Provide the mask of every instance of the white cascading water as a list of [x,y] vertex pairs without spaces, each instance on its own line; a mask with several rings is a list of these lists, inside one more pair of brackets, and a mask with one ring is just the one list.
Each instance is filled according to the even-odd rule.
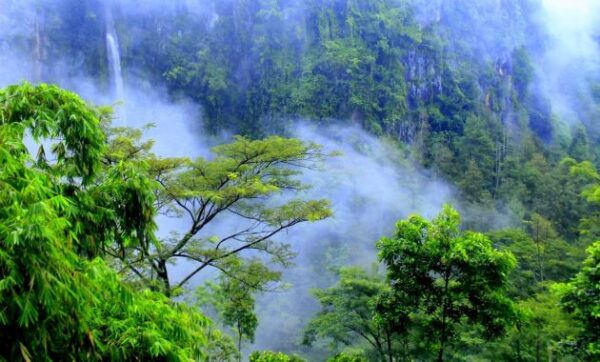
[[117,100],[122,100],[124,95],[124,84],[122,75],[121,62],[118,38],[114,23],[110,9],[107,9],[106,14],[106,37],[107,55],[111,81],[111,85],[113,88],[113,93]]

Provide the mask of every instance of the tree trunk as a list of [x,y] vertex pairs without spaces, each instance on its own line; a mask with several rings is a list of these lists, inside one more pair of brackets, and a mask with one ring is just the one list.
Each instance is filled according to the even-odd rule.
[[541,360],[540,351],[541,347],[540,343],[540,339],[539,330],[538,333],[536,337],[536,362],[540,362]]
[[377,336],[374,336],[374,340],[376,345],[377,352],[379,353],[381,362],[386,362],[386,354],[383,347],[381,342]]
[[387,348],[388,358],[389,362],[393,362],[393,356],[391,338],[388,330],[386,330],[386,338]]
[[539,273],[539,282],[543,282],[544,281],[543,264],[543,258],[541,248],[540,241],[537,241],[536,244],[537,249],[537,253]]
[[440,339],[440,346],[437,359],[438,362],[443,362],[444,358],[444,352],[446,343],[447,335],[447,330],[446,332],[447,324],[446,320],[447,314],[447,310],[449,282],[450,274],[449,270],[446,270],[444,278],[444,293],[442,297],[442,319]]
[[[522,361],[521,344],[521,338],[518,338],[517,337],[516,345],[517,361],[520,362]],[[521,329],[519,325],[517,323],[518,335],[520,337],[521,333]]]
[[443,362],[444,351],[445,345],[444,347],[445,341],[445,332],[443,327],[442,333],[442,337],[440,342],[440,346],[437,359],[438,362]]
[[240,323],[238,320],[237,324],[238,338],[237,345],[239,353],[238,360],[238,362],[241,362],[242,360],[241,350],[242,344],[242,332]]
[[156,264],[156,268],[157,276],[161,281],[163,285],[164,291],[163,291],[166,296],[169,297],[171,296],[171,289],[170,284],[169,277],[166,264],[166,260],[162,259],[159,259]]

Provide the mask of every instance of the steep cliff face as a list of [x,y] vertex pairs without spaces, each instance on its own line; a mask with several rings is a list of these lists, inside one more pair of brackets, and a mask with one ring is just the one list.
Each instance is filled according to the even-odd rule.
[[440,60],[439,56],[430,49],[425,48],[419,48],[409,51],[404,61],[406,69],[405,79],[409,85],[409,91],[408,95],[409,103],[412,107],[417,107],[422,104],[430,103],[438,96],[443,93],[442,69],[443,65]]
[[[421,28],[422,40],[411,48],[402,60],[406,70],[405,77],[408,88],[407,99],[413,115],[413,126],[424,125],[433,132],[451,129],[461,134],[462,125],[468,114],[478,114],[496,118],[505,126],[508,134],[518,138],[523,122],[518,112],[528,107],[531,81],[535,74],[528,55],[533,51],[529,44],[537,44],[536,34],[529,34],[528,30],[537,26],[531,2],[526,0],[489,0],[473,2],[451,1],[413,1],[414,16]],[[412,142],[419,133],[416,129],[403,135],[409,135],[403,141]],[[544,137],[551,138],[551,131],[544,130]],[[448,120],[459,116],[451,126]],[[515,71],[520,73],[515,77]]]

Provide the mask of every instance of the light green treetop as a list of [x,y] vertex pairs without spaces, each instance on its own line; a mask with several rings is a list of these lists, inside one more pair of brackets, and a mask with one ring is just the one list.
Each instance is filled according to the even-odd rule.
[[[110,161],[129,159],[144,165],[148,176],[155,180],[156,209],[160,214],[179,219],[186,229],[182,234],[175,233],[161,240],[156,247],[151,247],[146,250],[131,250],[125,255],[116,250],[109,251],[137,276],[146,280],[157,280],[162,284],[161,288],[168,294],[185,285],[193,277],[206,268],[212,268],[228,273],[231,266],[230,259],[252,250],[270,255],[273,261],[286,264],[293,255],[287,246],[271,240],[277,234],[300,223],[318,221],[333,215],[327,200],[306,200],[292,197],[308,186],[299,181],[297,177],[303,168],[311,167],[324,156],[319,146],[298,140],[272,136],[262,140],[252,140],[237,136],[233,142],[213,148],[214,158],[160,158],[150,152],[150,144],[141,142],[141,134],[121,129],[115,130],[117,142]],[[194,265],[180,280],[172,281],[167,265],[181,259],[186,260]],[[241,220],[238,224],[219,236],[206,231],[208,226],[226,218]]]

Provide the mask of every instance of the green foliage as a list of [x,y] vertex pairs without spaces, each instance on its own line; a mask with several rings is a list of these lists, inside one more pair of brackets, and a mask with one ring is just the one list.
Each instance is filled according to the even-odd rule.
[[568,152],[569,156],[574,158],[580,162],[591,159],[590,145],[587,134],[586,130],[582,125],[576,128],[574,133],[573,138],[568,148]]
[[492,341],[486,341],[477,337],[476,332],[468,329],[461,331],[462,335],[463,347],[459,351],[459,356],[455,356],[457,360],[480,361],[498,360],[523,361],[538,361],[547,360],[574,361],[580,360],[573,353],[568,339],[577,332],[577,324],[565,313],[558,307],[559,299],[557,295],[547,290],[543,290],[529,299],[520,301],[518,305],[522,315],[519,321],[508,329],[505,337]]
[[271,271],[258,260],[254,260],[244,263],[239,259],[233,259],[235,264],[229,268],[227,274],[221,274],[218,278],[218,283],[206,282],[204,287],[198,288],[196,292],[197,302],[201,307],[215,310],[224,325],[231,328],[237,336],[238,350],[241,350],[243,338],[254,342],[255,331],[258,325],[258,320],[255,310],[255,299],[253,294],[258,291],[266,291],[268,284],[280,281],[280,273]]
[[408,9],[404,4],[386,0],[376,0],[367,5],[354,1],[313,2],[308,7],[307,16],[309,23],[316,25],[308,29],[307,40],[310,46],[309,50],[303,60],[302,75],[299,80],[299,88],[294,94],[294,100],[301,114],[318,118],[353,118],[375,131],[381,130],[390,133],[394,132],[401,127],[402,119],[407,113],[407,86],[403,75],[405,68],[397,59],[405,55],[409,47],[416,45],[420,40],[420,31],[411,18]]
[[[301,190],[307,186],[296,180],[300,167],[307,167],[324,156],[317,145],[275,136],[255,141],[240,137],[230,144],[216,147],[213,159],[160,159],[151,153],[152,142],[141,141],[142,131],[111,127],[101,118],[109,116],[109,111],[90,107],[73,94],[52,86],[25,86],[11,87],[1,93],[3,128],[7,138],[8,152],[22,158],[23,168],[27,163],[28,152],[21,142],[27,129],[32,129],[34,141],[41,141],[39,161],[31,164],[34,170],[47,177],[46,183],[32,182],[25,187],[24,180],[15,177],[15,181],[29,195],[37,196],[42,185],[55,207],[58,226],[65,243],[82,257],[110,256],[112,263],[124,272],[128,279],[143,288],[150,287],[169,295],[177,288],[171,286],[166,264],[183,257],[200,265],[179,283],[179,287],[205,267],[212,267],[225,272],[219,286],[221,315],[225,324],[235,327],[241,337],[252,340],[257,323],[252,293],[262,290],[268,283],[279,280],[279,273],[271,272],[259,260],[238,258],[241,252],[251,250],[265,252],[285,266],[293,255],[286,246],[277,244],[269,239],[279,232],[305,221],[316,221],[331,216],[328,201],[292,199],[266,207],[266,201],[288,190]],[[188,351],[185,333],[159,323],[153,327],[154,319],[148,313],[158,311],[168,320],[170,314],[156,306],[138,316],[148,320],[132,320],[111,329],[111,339],[127,335],[123,343],[139,349],[150,348],[153,356],[182,355],[179,350]],[[189,217],[190,229],[186,234],[159,241],[154,236],[155,226],[154,221],[157,211],[176,217]],[[219,238],[208,235],[203,238],[196,237],[203,228],[219,215],[226,212],[250,224]],[[140,323],[148,326],[159,339],[149,346],[135,334]],[[58,155],[54,165],[46,161],[43,141],[56,138],[61,141],[51,149]],[[23,205],[8,202],[6,210],[22,219]],[[171,332],[183,338],[175,350],[169,339],[162,336]],[[188,329],[200,342],[205,341],[202,322],[198,330]],[[38,309],[25,304],[26,321],[35,317]],[[127,359],[128,353],[113,347],[114,359]],[[219,342],[224,348],[216,348],[213,355],[229,354],[227,345]],[[49,222],[36,216],[29,221],[35,225],[44,225]],[[123,305],[115,301],[115,310],[128,311]],[[166,304],[164,308],[170,308],[167,298],[156,301]],[[5,172],[21,172],[8,166]],[[135,302],[141,306],[145,299]],[[106,146],[104,132],[108,135]],[[68,271],[56,272],[68,275]],[[155,297],[144,293],[146,298]]]
[[577,332],[577,327],[573,320],[557,307],[559,303],[556,293],[545,290],[531,298],[520,302],[519,305],[524,314],[523,321],[508,335],[512,340],[511,345],[517,347],[515,357],[520,360],[529,361],[536,361],[541,359],[547,355],[566,360],[572,356],[569,346],[563,342],[569,338]]
[[556,285],[556,288],[562,299],[562,305],[565,311],[571,314],[579,322],[582,327],[582,331],[578,334],[577,339],[578,352],[587,360],[591,361],[596,360],[600,357],[600,248],[600,242],[596,242],[587,249],[588,258],[584,261],[581,271],[568,283]]
[[528,88],[531,83],[533,79],[534,74],[534,70],[528,51],[523,47],[514,50],[513,57],[514,61],[513,68],[513,74],[515,86],[516,87],[519,98],[523,100],[525,99],[528,93]]
[[[529,88],[534,74],[527,43],[533,39],[537,42],[540,30],[535,18],[535,7],[525,1],[506,1],[499,5],[492,1],[481,1],[476,4],[457,2],[443,6],[435,2],[415,0],[363,0],[292,1],[203,0],[203,11],[183,11],[195,5],[183,4],[161,7],[160,17],[154,11],[130,13],[113,4],[61,0],[57,6],[41,4],[30,14],[21,14],[17,3],[9,0],[9,9],[30,20],[48,39],[12,39],[29,51],[31,45],[41,41],[45,61],[50,62],[54,55],[64,53],[83,60],[88,72],[104,79],[106,75],[103,21],[112,12],[119,34],[125,75],[130,65],[136,64],[135,71],[154,83],[166,82],[173,98],[188,97],[203,105],[203,122],[212,133],[224,128],[251,137],[285,132],[291,118],[306,117],[325,123],[330,119],[340,119],[360,124],[375,134],[385,134],[412,145],[416,158],[459,186],[469,208],[483,205],[490,213],[507,205],[521,219],[525,210],[539,213],[554,223],[556,230],[570,241],[577,237],[573,222],[585,215],[580,201],[570,196],[576,193],[557,163],[560,158],[570,155],[581,161],[592,156],[597,138],[593,125],[573,128],[572,135],[557,130],[551,103]],[[482,229],[489,227],[484,220],[467,224]],[[498,33],[473,30],[491,27],[506,30]],[[593,119],[593,112],[581,110],[581,119]],[[431,14],[424,23],[421,14]],[[597,86],[590,84],[594,96]]]
[[18,124],[20,128],[15,138],[21,140],[29,133],[38,148],[35,162],[31,166],[51,174],[58,192],[70,202],[77,211],[71,216],[73,240],[79,253],[95,257],[111,247],[123,253],[124,248],[137,247],[146,251],[153,242],[154,223],[153,192],[153,182],[140,173],[142,165],[121,160],[117,162],[106,162],[105,135],[102,128],[110,114],[110,110],[89,106],[75,94],[51,85],[33,86],[27,83],[17,86],[11,86],[0,91],[0,117],[3,124]]
[[[286,266],[293,255],[288,246],[273,241],[277,234],[302,222],[322,220],[332,214],[325,200],[289,200],[288,195],[307,186],[298,181],[300,168],[310,167],[323,155],[317,146],[277,136],[255,141],[254,137],[285,131],[289,118],[344,119],[411,145],[410,150],[421,163],[460,188],[460,208],[469,209],[467,228],[486,231],[494,227],[489,214],[508,211],[514,224],[524,228],[493,233],[489,238],[518,258],[518,266],[510,272],[510,294],[518,299],[525,316],[503,341],[487,342],[485,352],[472,352],[481,343],[481,327],[467,323],[477,313],[461,319],[452,314],[456,352],[475,358],[538,360],[547,352],[558,358],[568,358],[558,341],[574,334],[572,323],[555,307],[556,301],[546,290],[548,283],[571,278],[585,246],[599,237],[600,178],[596,169],[598,131],[592,120],[599,114],[600,86],[590,80],[591,97],[575,97],[577,116],[585,121],[569,131],[561,131],[549,100],[530,90],[535,74],[526,43],[539,43],[534,7],[526,1],[444,2],[424,0],[341,0],[288,1],[202,0],[204,11],[185,11],[190,4],[162,5],[160,17],[154,11],[130,13],[105,2],[64,0],[25,6],[19,1],[7,0],[2,5],[14,19],[1,18],[7,28],[31,25],[31,37],[16,30],[18,39],[2,39],[3,43],[33,54],[36,80],[51,77],[47,69],[62,58],[77,59],[84,72],[104,81],[107,77],[104,36],[106,16],[112,11],[119,34],[125,74],[133,68],[153,85],[166,81],[172,98],[188,97],[202,104],[204,122],[210,131],[233,130],[246,135],[215,149],[214,157],[194,160],[157,158],[139,130],[109,127],[110,110],[90,107],[73,94],[49,85],[16,85],[0,91],[1,159],[15,158],[18,162],[2,161],[2,243],[15,243],[2,260],[9,264],[23,256],[16,270],[0,267],[1,273],[34,273],[36,277],[19,277],[17,295],[33,295],[48,277],[34,268],[42,267],[72,291],[83,286],[68,284],[65,275],[102,275],[108,269],[93,258],[104,257],[131,284],[176,296],[198,272],[211,268],[223,273],[210,288],[219,297],[210,302],[227,311],[226,325],[244,319],[244,335],[250,339],[256,325],[252,297],[277,281],[279,276],[264,267],[269,260]],[[418,358],[430,358],[440,319],[434,301],[463,313],[464,294],[424,298],[441,288],[437,279],[417,293],[421,280],[407,278],[403,285],[427,302],[415,309],[410,302],[398,304],[388,284],[359,273],[340,277],[340,284],[316,293],[324,307],[313,327],[314,336],[349,345],[360,339],[345,328],[357,322],[355,314],[373,315],[372,299],[376,296],[402,337],[391,348],[397,352],[409,350]],[[123,288],[105,297],[121,307],[120,293],[131,294],[136,304],[148,305],[141,318],[128,321],[119,334],[136,324],[154,324],[151,306],[170,308],[168,301],[151,293],[140,296],[107,275],[94,284]],[[21,322],[29,324],[48,315],[48,328],[70,322],[43,303],[12,297],[26,313]],[[158,213],[185,220],[186,230],[157,241],[155,220]],[[237,357],[230,341],[212,329],[208,354],[223,360]],[[452,261],[465,268],[473,265],[444,254],[434,263],[432,248],[414,273],[428,269],[437,272]],[[221,236],[207,231],[227,215],[258,225],[254,228],[241,227]],[[175,284],[167,266],[182,258],[196,267]],[[49,249],[29,250],[34,239],[64,244],[58,252]],[[67,331],[48,332],[50,336],[63,333],[66,340],[87,330],[78,323]],[[366,319],[359,327],[384,331],[383,319]],[[29,159],[21,141],[24,137],[37,143],[34,159]],[[56,300],[78,312],[60,288],[51,288]],[[478,237],[456,231],[465,244],[487,244]],[[21,357],[36,349],[25,344],[18,352]],[[245,256],[259,252],[265,265]],[[92,343],[84,336],[78,344],[87,347]],[[173,331],[157,321],[156,330]],[[130,359],[126,351],[111,358]],[[149,345],[135,339],[134,348]],[[97,358],[110,358],[97,348]],[[351,296],[366,303],[357,306]],[[475,31],[493,28],[504,32]]]
[[[304,344],[312,344],[318,339],[330,340],[334,349],[339,345],[352,346],[357,344],[357,340],[361,340],[366,346],[374,351],[378,358],[382,359],[393,358],[395,352],[392,347],[394,337],[390,330],[377,323],[375,319],[375,307],[379,295],[389,289],[381,276],[371,275],[359,268],[341,268],[339,272],[339,280],[337,284],[327,289],[319,289],[313,290],[313,294],[321,305],[321,310],[309,323],[305,330],[304,339]],[[356,357],[346,356],[339,356],[334,361],[353,361]]]
[[[2,122],[0,126],[0,320],[0,357],[7,360],[47,360],[62,359],[85,360],[163,360],[184,361],[202,358],[205,341],[206,318],[184,306],[170,301],[165,296],[147,290],[135,291],[121,281],[115,273],[99,258],[89,260],[76,253],[75,245],[80,234],[73,228],[81,214],[88,212],[85,204],[79,204],[69,192],[77,176],[84,183],[92,183],[99,168],[104,139],[99,120],[91,108],[73,94],[51,86],[33,87],[27,84],[0,91]],[[26,128],[39,127],[33,138],[59,137],[65,152],[53,166],[31,160],[23,141]]]
[[[61,53],[82,60],[88,73],[106,78],[104,31],[105,17],[112,13],[119,33],[125,74],[130,64],[135,66],[135,72],[155,83],[166,82],[173,98],[189,97],[203,105],[203,122],[211,131],[218,132],[223,128],[252,137],[286,131],[290,118],[306,117],[325,122],[332,118],[358,123],[374,133],[387,135],[413,145],[418,159],[460,186],[468,203],[484,202],[489,210],[508,204],[518,213],[525,209],[537,212],[557,224],[556,229],[570,239],[576,237],[576,230],[564,230],[569,221],[581,219],[580,205],[562,190],[570,186],[554,174],[559,159],[568,155],[581,161],[592,156],[597,138],[593,124],[573,128],[572,135],[559,134],[549,101],[529,89],[534,75],[528,42],[538,43],[541,30],[535,19],[535,7],[527,1],[480,1],[476,4],[457,2],[442,6],[436,2],[416,0],[363,0],[291,1],[203,0],[202,8],[207,11],[183,11],[195,5],[183,4],[161,7],[160,17],[155,11],[123,12],[119,5],[86,1],[60,0],[58,5],[38,4],[29,15],[14,0],[6,2],[8,9],[30,21],[43,36],[41,41],[33,36],[10,41],[29,52],[32,44],[41,43],[42,60],[49,63]],[[530,147],[548,162],[543,172],[534,164]],[[593,119],[594,112],[581,109],[582,119]],[[590,102],[595,99],[597,85],[592,83]],[[482,184],[476,185],[470,176],[481,177]],[[476,31],[491,28],[505,30],[501,32]],[[421,14],[431,14],[424,23]],[[562,198],[556,204],[553,199],[556,194]]]
[[492,233],[489,235],[492,240],[499,248],[508,250],[517,258],[518,264],[511,274],[511,294],[520,299],[526,299],[545,288],[544,281],[560,282],[568,280],[577,272],[579,263],[583,258],[581,247],[577,245],[573,245],[555,237],[547,238],[542,238],[538,235],[531,235],[520,229],[507,229]]
[[[34,141],[45,139],[60,140],[51,146],[51,150],[56,159],[55,164],[51,166],[47,160],[45,147],[41,145],[37,154],[37,165],[41,168],[49,168],[57,174],[71,180],[75,178],[81,178],[83,183],[88,183],[93,175],[100,169],[100,159],[104,145],[104,136],[99,126],[100,118],[106,116],[102,112],[90,107],[74,93],[65,91],[55,86],[42,84],[37,87],[27,83],[6,87],[0,93],[0,124],[18,123],[22,125],[21,132],[29,130]],[[20,138],[25,137],[23,132]]]
[[249,360],[251,362],[303,362],[304,360],[299,357],[295,356],[291,356],[284,354],[280,352],[266,351],[258,352],[260,351],[255,351],[250,355]]
[[589,203],[595,207],[592,211],[582,217],[579,227],[580,233],[588,238],[594,238],[600,236],[600,231],[597,226],[600,225],[600,213],[597,208],[600,203],[600,175],[594,165],[589,161],[585,161],[578,163],[573,159],[567,158],[561,162],[565,165],[569,167],[572,176],[581,178],[584,180],[585,186],[581,192],[581,196]]
[[[332,215],[328,200],[305,200],[287,196],[309,187],[298,180],[302,168],[313,167],[324,155],[318,145],[297,140],[273,136],[258,141],[239,136],[231,143],[218,146],[213,149],[214,157],[193,159],[181,158],[159,158],[151,152],[152,143],[142,141],[143,131],[120,128],[107,128],[110,148],[104,156],[105,164],[124,171],[136,170],[122,178],[107,171],[104,175],[113,191],[124,203],[122,210],[135,209],[144,216],[153,218],[157,212],[167,217],[176,219],[188,229],[181,234],[173,233],[159,240],[149,237],[135,239],[148,242],[143,244],[117,243],[106,249],[116,266],[125,272],[130,281],[162,291],[167,296],[179,295],[187,283],[201,271],[211,268],[221,273],[216,282],[196,293],[201,303],[215,311],[224,326],[231,327],[237,337],[237,345],[240,350],[243,340],[253,341],[258,322],[254,309],[256,292],[264,292],[279,281],[280,273],[271,271],[266,266],[269,262],[287,266],[294,255],[288,246],[271,240],[279,233],[303,222],[316,222]],[[169,265],[181,259],[185,259],[192,267],[173,285]],[[215,236],[206,231],[210,225],[233,220],[228,228]],[[225,343],[222,348],[216,348],[213,354],[231,356]],[[142,230],[134,235],[145,235],[143,230],[151,230],[147,224],[141,223]],[[126,193],[131,190],[149,190],[147,194]],[[253,257],[257,251],[271,259]],[[138,225],[124,217],[129,226]],[[100,224],[101,230],[112,230],[107,226]],[[147,208],[146,200],[156,201]]]
[[590,161],[584,161],[580,163],[576,163],[576,161],[568,158],[562,161],[564,163],[571,167],[571,172],[573,175],[577,175],[585,177],[590,183],[588,187],[583,191],[582,195],[586,198],[588,202],[593,203],[600,203],[600,175],[594,166]]
[[369,361],[361,351],[345,351],[341,353],[340,353],[329,359],[328,360],[327,362],[364,362]]
[[[156,243],[153,249],[138,248],[124,252],[120,249],[109,250],[122,266],[130,270],[134,278],[159,282],[162,290],[168,295],[185,285],[191,278],[206,268],[214,268],[229,274],[237,274],[247,284],[251,285],[254,281],[247,281],[245,273],[237,273],[241,254],[256,250],[272,257],[274,262],[286,265],[293,255],[288,246],[274,242],[272,238],[282,231],[304,222],[315,222],[332,216],[328,200],[305,200],[297,198],[287,198],[286,193],[300,190],[309,187],[296,179],[302,168],[314,166],[324,155],[319,146],[298,140],[272,136],[262,140],[251,140],[239,136],[231,143],[213,148],[214,157],[210,159],[159,158],[149,152],[150,145],[141,142],[139,133],[116,133],[118,140],[111,143],[116,147],[109,156],[113,158],[125,157],[125,161],[138,165],[138,169],[147,177],[155,180],[157,187],[151,190],[158,197],[153,209],[166,216],[179,219],[187,229],[183,234],[174,233]],[[196,266],[175,285],[171,285],[171,279],[166,265],[180,259],[186,259]],[[241,221],[224,235],[210,235],[204,230],[215,221],[228,218]]]
[[493,179],[495,146],[485,121],[477,117],[468,117],[464,127],[464,135],[458,141],[458,145],[459,153],[464,165],[469,165],[465,175],[464,182],[469,182],[469,178],[475,173],[479,173],[476,181],[480,181],[477,185],[481,191],[468,189],[467,192],[475,192],[467,196],[475,199],[475,201],[481,201],[486,190],[489,196],[493,191]]
[[[519,281],[520,275],[515,269],[516,261],[510,251],[499,251],[493,248],[491,240],[484,235],[470,231],[461,232],[459,214],[449,206],[445,206],[442,212],[431,222],[415,215],[406,220],[399,221],[394,238],[382,238],[378,244],[381,259],[385,264],[388,276],[387,282],[358,268],[340,268],[338,283],[330,288],[312,291],[322,307],[305,329],[305,343],[312,343],[319,339],[329,340],[333,349],[340,345],[363,349],[365,353],[336,355],[333,360],[355,360],[435,359],[458,358],[459,354],[474,356],[497,356],[508,339],[512,341],[515,331],[521,333],[530,320],[525,306],[518,307],[510,298],[510,294],[521,292],[509,289],[511,279]],[[521,244],[523,240],[530,240],[527,234],[516,232],[499,234],[497,240],[510,240],[510,243]],[[565,328],[543,338],[557,342],[557,337],[567,335],[573,330],[566,321]],[[476,350],[480,343],[496,347]],[[522,348],[529,347],[524,340]],[[551,313],[561,313],[554,308]],[[552,308],[551,301],[545,307]],[[499,340],[508,333],[508,338]],[[522,326],[515,330],[514,325]]]
[[379,255],[387,268],[391,292],[379,299],[377,312],[384,325],[388,325],[398,334],[405,335],[415,328],[422,329],[426,343],[437,352],[437,360],[443,360],[448,349],[458,338],[459,327],[463,325],[473,325],[482,327],[484,338],[500,337],[518,314],[515,306],[506,293],[509,275],[517,263],[511,253],[495,250],[487,236],[473,232],[460,232],[460,215],[449,206],[445,206],[441,213],[431,222],[415,215],[397,223],[395,237],[381,239],[378,244]]

